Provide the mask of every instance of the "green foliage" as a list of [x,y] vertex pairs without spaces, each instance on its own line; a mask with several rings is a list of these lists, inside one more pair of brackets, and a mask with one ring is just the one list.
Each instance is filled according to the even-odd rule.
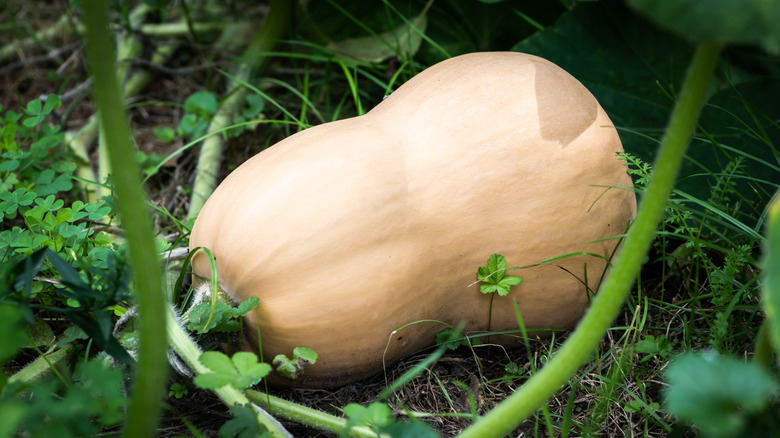
[[363,426],[371,429],[383,436],[387,436],[395,438],[408,437],[432,438],[439,436],[427,426],[419,421],[397,422],[394,420],[391,409],[385,403],[375,402],[366,407],[352,402],[343,408],[344,413],[349,419],[345,427],[339,436],[344,437],[350,436],[349,432],[355,427]]
[[213,93],[206,91],[199,91],[189,96],[185,101],[184,106],[185,113],[176,129],[176,133],[182,137],[195,138],[204,134],[209,125],[210,120],[216,112],[218,107],[217,99]]
[[254,412],[250,406],[234,405],[229,408],[234,417],[221,426],[218,432],[220,438],[262,438],[272,436],[267,430],[258,423]]
[[304,347],[297,347],[293,349],[293,358],[288,358],[285,354],[280,354],[275,357],[272,362],[277,372],[281,375],[294,380],[303,374],[305,365],[316,363],[318,356],[314,350]]
[[[50,113],[61,104],[57,95],[50,95],[43,106],[39,100],[31,101],[21,115],[9,109],[0,120],[0,198],[0,265],[4,266],[2,280],[5,285],[20,284],[18,274],[25,272],[20,266],[37,251],[46,248],[58,254],[78,269],[89,267],[107,269],[111,262],[107,258],[118,249],[112,238],[96,228],[103,225],[101,221],[113,215],[112,204],[108,198],[92,204],[72,199],[73,175],[76,168],[75,158],[64,143],[64,135],[58,127],[46,124]],[[46,297],[55,300],[73,298],[64,296],[53,283],[34,283],[27,278],[24,296],[15,295],[22,300],[36,295],[46,301]],[[59,276],[52,264],[42,265],[35,275],[58,280]],[[85,280],[91,276],[90,270],[84,270],[79,274]],[[10,291],[4,291],[5,300],[9,297]]]
[[188,329],[193,332],[204,333],[211,331],[222,332],[236,332],[241,330],[241,325],[240,318],[256,307],[259,303],[259,298],[252,296],[243,301],[238,307],[234,307],[219,300],[216,301],[216,307],[212,310],[212,302],[204,302],[199,304],[192,309],[189,314],[189,318]]
[[187,387],[183,384],[177,382],[170,385],[169,390],[168,397],[174,397],[179,399],[189,394]]
[[630,0],[629,4],[648,16],[656,22],[681,34],[705,41],[720,41],[744,44],[759,44],[776,53],[780,50],[780,32],[776,25],[780,20],[780,6],[775,2],[759,0],[712,0],[704,3],[693,0]]
[[673,343],[664,335],[660,335],[656,337],[652,335],[646,335],[643,339],[637,342],[634,346],[634,351],[647,355],[641,359],[641,362],[646,362],[654,357],[667,358],[674,348]]
[[[63,388],[58,381],[52,380],[26,389],[21,383],[15,383],[3,389],[0,395],[0,431],[5,436],[11,436],[11,431],[24,431],[25,436],[36,437],[63,436],[96,436],[102,427],[116,426],[124,419],[124,411],[127,401],[122,389],[123,375],[119,369],[106,366],[102,361],[92,360],[76,365],[76,380]],[[24,390],[31,390],[31,397],[18,397]]]
[[457,349],[460,345],[469,346],[469,342],[468,339],[464,338],[462,334],[453,328],[447,328],[439,332],[438,332],[435,338],[435,342],[440,345],[444,345],[448,350],[453,350]]
[[153,129],[153,131],[158,140],[165,142],[170,142],[174,140],[176,134],[172,127],[166,126],[158,126]]
[[30,128],[38,125],[56,108],[60,107],[61,103],[58,95],[48,95],[44,106],[42,105],[40,100],[36,99],[28,103],[24,111],[29,117],[23,120],[22,124],[26,127]]
[[250,352],[239,352],[230,357],[220,352],[204,352],[200,357],[199,361],[213,372],[202,374],[194,378],[195,385],[205,389],[216,389],[228,385],[241,389],[247,388],[256,384],[271,371],[271,366],[264,363],[259,363],[257,356]]
[[[777,49],[774,9],[757,14],[758,0],[739,4],[718,0],[704,10],[686,0],[679,2],[628,2],[662,25],[676,29],[687,37],[669,35],[616,1],[584,2],[570,1],[535,4],[491,0],[436,3],[426,10],[426,2],[366,2],[347,0],[302,3],[293,41],[274,55],[276,67],[262,89],[270,84],[275,93],[249,95],[227,136],[269,128],[252,136],[252,147],[262,148],[275,135],[286,135],[314,120],[325,121],[361,113],[361,101],[370,106],[414,74],[443,57],[479,50],[517,50],[543,56],[565,68],[593,92],[612,118],[629,153],[624,155],[641,197],[654,171],[649,163],[680,88],[692,49],[688,37],[725,39]],[[629,419],[646,418],[645,430],[665,426],[653,396],[657,373],[680,348],[705,347],[742,354],[752,341],[761,316],[757,290],[765,288],[761,301],[776,346],[780,344],[779,293],[775,278],[780,225],[777,206],[766,215],[763,207],[777,189],[778,60],[753,47],[732,46],[721,63],[708,106],[701,116],[696,138],[656,236],[655,248],[630,303],[648,310],[633,350],[643,355],[626,380],[648,390],[637,395],[621,384],[614,384],[605,405]],[[129,299],[123,246],[101,229],[116,224],[113,198],[85,204],[74,181],[76,159],[69,151],[59,127],[48,124],[60,102],[55,94],[44,101],[34,100],[0,117],[0,327],[6,334],[0,346],[0,362],[22,348],[51,345],[52,333],[59,335],[53,348],[72,347],[89,338],[90,353],[100,349],[122,355],[111,343],[110,327]],[[40,406],[52,410],[52,431],[78,435],[104,433],[100,429],[114,421],[112,403],[105,403],[105,421],[99,409],[53,383],[29,386],[37,391],[31,405],[11,396],[22,390],[0,377],[0,435],[39,436],[50,429],[27,424]],[[733,384],[735,376],[752,375],[746,410],[735,409],[732,392],[724,396],[712,382],[695,387],[670,371],[669,410],[680,397],[695,408],[678,416],[698,424],[714,414],[727,430],[737,423],[749,423],[766,402],[772,402],[776,383],[756,378],[754,370],[725,364],[712,380]],[[201,90],[186,100],[183,119],[175,127],[159,126],[154,133],[163,142],[203,135],[223,96]],[[422,422],[395,422],[386,404],[344,408],[351,426],[363,425],[393,437],[434,435]],[[223,303],[201,305],[192,311],[189,328],[198,333],[239,331],[241,316],[257,303],[247,302],[236,308]],[[207,384],[253,382],[264,368],[254,360],[224,358],[216,359]],[[520,278],[505,275],[506,263],[496,259],[481,268],[480,290],[494,297],[507,294]],[[220,429],[219,436],[255,436],[261,433],[250,407],[231,407],[234,417]],[[85,404],[87,412],[75,416],[90,429],[74,429],[47,391],[64,401]],[[469,344],[456,330],[446,329],[436,337],[442,351]],[[279,372],[297,373],[306,356],[293,352],[292,360],[285,357]],[[504,369],[506,381],[527,375],[520,362],[510,361]],[[557,429],[559,417],[542,412],[535,424]],[[142,167],[160,167],[161,156],[137,154]],[[170,385],[170,397],[186,396],[186,385]],[[40,252],[44,247],[60,256],[53,262]],[[699,377],[700,364],[679,375]],[[533,348],[529,347],[530,374],[535,374]],[[766,259],[758,270],[756,260],[762,248]],[[763,224],[770,225],[766,240],[759,235]],[[334,49],[351,55],[336,61]],[[577,396],[598,391],[581,386]],[[148,1],[163,12],[166,2]],[[620,333],[622,322],[618,320],[610,333]],[[121,4],[123,25],[128,5]],[[198,18],[195,7],[186,19]],[[601,367],[601,355],[590,364]],[[768,393],[752,390],[764,384]],[[178,13],[174,7],[160,17]],[[221,90],[210,83],[202,89]]]
[[[8,359],[14,356],[18,350],[27,339],[26,335],[21,329],[24,325],[24,321],[23,314],[14,306],[0,303],[0,333],[3,333],[3,342],[0,343],[0,365]],[[0,389],[2,389],[3,384],[0,384]]]
[[477,280],[486,284],[480,285],[480,291],[484,294],[493,293],[497,293],[501,296],[505,296],[509,293],[511,286],[521,284],[522,280],[519,276],[509,276],[505,275],[507,268],[507,263],[505,258],[501,255],[497,254],[492,254],[489,259],[486,266],[478,267]]
[[778,393],[777,381],[757,364],[728,356],[719,355],[713,352],[695,354],[686,354],[675,359],[666,371],[666,378],[670,385],[664,395],[664,405],[667,410],[681,419],[693,423],[712,437],[724,437],[739,436],[750,414],[763,410]]
[[234,124],[235,126],[227,131],[230,136],[237,136],[246,131],[251,131],[254,127],[249,123],[245,123],[261,117],[261,113],[265,108],[266,99],[259,94],[251,93],[246,95],[246,101],[244,107],[234,118]]
[[61,313],[82,329],[94,341],[97,346],[125,364],[133,364],[134,360],[113,336],[111,307],[128,299],[129,269],[123,259],[122,252],[108,253],[105,259],[105,267],[85,267],[81,272],[69,264],[61,257],[47,248],[42,248],[15,263],[4,267],[3,276],[6,281],[7,290],[0,290],[0,301],[14,302],[23,309],[29,323],[33,323],[33,307],[39,307],[30,301],[34,291],[34,277],[44,269],[44,261],[48,261],[51,271],[58,274],[60,286],[52,290],[51,297],[68,302],[68,307],[62,308],[46,306],[48,309]]

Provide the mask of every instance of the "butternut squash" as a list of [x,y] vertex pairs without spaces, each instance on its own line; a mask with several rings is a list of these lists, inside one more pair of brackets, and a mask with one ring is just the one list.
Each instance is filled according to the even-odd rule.
[[[324,124],[296,133],[245,162],[222,182],[204,206],[193,227],[189,247],[208,246],[216,257],[219,284],[236,301],[258,296],[261,304],[246,318],[249,342],[256,350],[258,327],[265,359],[283,353],[289,356],[297,345],[312,348],[320,355],[317,363],[307,367],[296,385],[304,387],[330,387],[349,383],[379,372],[383,366],[432,344],[443,325],[427,322],[400,327],[419,320],[438,320],[457,326],[462,320],[468,333],[487,330],[490,301],[474,283],[476,271],[494,252],[505,256],[510,267],[525,266],[568,253],[589,252],[609,259],[628,223],[637,209],[631,180],[616,153],[623,150],[615,128],[594,97],[573,77],[549,61],[527,54],[494,52],[463,55],[438,63],[415,76],[365,115]],[[518,329],[512,301],[516,299],[527,328],[571,328],[578,322],[605,269],[605,259],[582,254],[507,273],[524,278],[508,295],[492,302],[492,331]],[[203,254],[193,257],[195,274],[208,278],[211,270]]]

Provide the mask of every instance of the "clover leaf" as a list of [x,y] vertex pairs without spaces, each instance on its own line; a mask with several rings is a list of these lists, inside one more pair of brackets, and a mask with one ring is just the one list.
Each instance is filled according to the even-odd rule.
[[477,280],[486,284],[480,285],[480,291],[484,294],[493,293],[497,292],[500,296],[504,296],[509,293],[511,286],[521,284],[522,278],[515,276],[508,276],[504,274],[507,269],[507,263],[505,257],[499,254],[492,254],[489,259],[486,266],[478,267]]
[[271,365],[259,362],[256,354],[249,352],[237,352],[230,358],[221,352],[211,351],[202,354],[199,359],[201,363],[212,371],[195,377],[194,381],[197,386],[204,389],[216,389],[228,385],[241,389],[247,388],[257,383],[271,371]]

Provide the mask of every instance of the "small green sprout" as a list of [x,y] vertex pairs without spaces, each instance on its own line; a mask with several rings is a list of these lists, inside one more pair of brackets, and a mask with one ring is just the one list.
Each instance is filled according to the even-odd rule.
[[293,351],[293,358],[291,359],[283,354],[277,355],[273,360],[273,364],[276,368],[276,371],[281,375],[294,380],[302,374],[304,365],[315,363],[318,357],[317,353],[312,349],[304,347],[296,347]]
[[511,286],[518,285],[523,281],[521,277],[504,275],[508,267],[505,257],[499,254],[494,254],[490,256],[486,265],[478,268],[477,276],[477,280],[485,284],[480,284],[480,291],[484,294],[491,294],[490,307],[488,319],[488,332],[491,329],[493,300],[496,292],[500,296],[505,296],[509,293]]

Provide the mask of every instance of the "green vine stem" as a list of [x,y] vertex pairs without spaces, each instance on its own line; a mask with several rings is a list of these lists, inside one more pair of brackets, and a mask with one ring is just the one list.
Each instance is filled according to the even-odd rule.
[[48,353],[42,354],[36,359],[21,370],[8,377],[8,383],[17,382],[23,382],[29,384],[39,381],[42,381],[52,373],[58,373],[57,367],[66,361],[69,357],[72,349],[67,347],[57,349]]
[[[262,69],[269,59],[267,54],[276,44],[283,32],[290,16],[293,2],[286,0],[272,0],[269,9],[262,26],[245,52],[235,71],[236,80],[231,80],[227,86],[228,96],[222,103],[213,117],[207,132],[215,133],[225,128],[233,121],[234,115],[245,101],[247,90],[241,82],[249,82],[253,74],[258,70]],[[220,134],[210,135],[204,142],[199,154],[187,220],[194,220],[205,203],[216,187],[217,181],[217,176],[221,162],[223,146],[223,138]]]
[[640,269],[662,215],[682,161],[704,103],[721,48],[721,44],[703,43],[698,46],[695,52],[656,159],[651,183],[643,195],[636,218],[624,243],[623,248],[600,291],[595,297],[589,310],[577,328],[549,363],[530,379],[517,391],[460,434],[461,438],[505,436],[540,407],[573,376],[596,348],[616,316]]
[[[211,372],[199,360],[202,353],[201,349],[189,336],[180,325],[172,310],[166,306],[166,327],[172,348],[190,368],[198,375]],[[280,423],[265,411],[254,405],[251,405],[256,415],[258,423],[264,425],[271,433],[272,437],[289,437],[289,434]],[[250,401],[242,391],[228,385],[214,390],[215,394],[228,406],[237,405],[249,405]]]
[[[318,410],[306,407],[286,400],[253,390],[246,390],[247,396],[252,402],[264,407],[270,414],[291,420],[320,430],[332,432],[334,434],[339,435],[344,431],[347,421],[346,419],[322,412]],[[369,428],[362,426],[351,428],[349,436],[353,437],[368,438],[376,438],[379,436]]]
[[165,312],[166,306],[162,284],[162,274],[153,240],[152,226],[140,177],[140,172],[135,160],[129,127],[114,67],[115,55],[109,28],[109,19],[105,0],[93,0],[85,2],[83,10],[87,31],[86,55],[94,78],[93,88],[112,168],[119,213],[129,246],[129,255],[133,270],[133,280],[138,311],[141,316],[138,321],[139,347],[132,394],[123,436],[132,437],[147,437],[155,435],[167,373],[167,337],[159,335],[165,326]]

